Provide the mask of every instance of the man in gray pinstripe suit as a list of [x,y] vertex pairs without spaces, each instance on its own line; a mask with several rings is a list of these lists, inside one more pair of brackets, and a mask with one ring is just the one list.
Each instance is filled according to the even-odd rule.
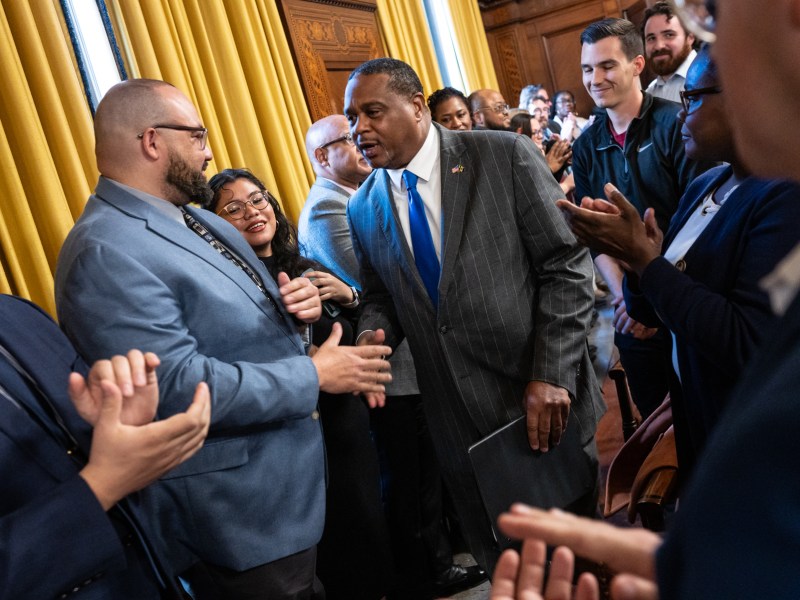
[[[588,253],[574,239],[554,204],[563,195],[531,140],[508,132],[451,132],[432,124],[420,83],[412,68],[398,60],[383,58],[364,63],[351,74],[345,93],[345,112],[358,148],[375,170],[349,202],[348,211],[355,252],[359,256],[365,308],[359,324],[360,344],[383,340],[394,346],[407,337],[413,354],[429,424],[448,485],[454,497],[470,549],[480,564],[492,571],[498,552],[466,452],[470,445],[525,413],[531,449],[556,452],[565,426],[577,427],[585,450],[597,467],[594,434],[603,405],[587,352],[586,335],[593,303],[592,268]],[[406,169],[418,177],[417,187],[440,268],[436,304],[415,265],[407,192],[402,175]],[[586,496],[582,512],[594,513],[595,491]]]

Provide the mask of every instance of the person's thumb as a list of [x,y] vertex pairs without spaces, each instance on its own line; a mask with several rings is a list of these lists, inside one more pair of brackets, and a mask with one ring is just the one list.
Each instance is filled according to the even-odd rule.
[[285,272],[281,271],[278,275],[277,279],[278,287],[282,287],[287,284],[291,281],[289,277]]
[[658,600],[658,590],[655,583],[644,578],[628,574],[621,574],[614,578],[611,585],[611,597],[615,600]]
[[342,335],[342,327],[340,323],[336,322],[333,325],[331,333],[322,345],[321,348],[337,347],[339,345]]
[[102,392],[102,397],[99,417],[97,426],[119,423],[122,407],[122,393],[118,386],[114,383],[108,380],[101,380],[100,385]]
[[[623,213],[630,212],[630,210],[636,211],[636,209],[614,185],[608,182],[604,187],[604,191],[609,202],[618,208]],[[638,211],[637,213],[637,219],[638,217]]]

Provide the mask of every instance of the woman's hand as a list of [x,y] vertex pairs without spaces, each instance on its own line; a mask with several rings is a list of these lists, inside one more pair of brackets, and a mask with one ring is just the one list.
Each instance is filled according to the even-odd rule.
[[332,274],[322,271],[309,271],[303,275],[312,280],[312,284],[318,288],[321,301],[332,300],[342,305],[346,305],[351,303],[355,300],[351,288],[341,280]]

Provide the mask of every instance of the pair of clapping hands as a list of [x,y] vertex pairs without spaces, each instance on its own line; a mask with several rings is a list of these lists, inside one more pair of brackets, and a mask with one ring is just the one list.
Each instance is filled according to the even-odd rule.
[[132,350],[125,356],[116,356],[109,360],[100,360],[93,365],[86,378],[77,373],[71,373],[69,381],[69,395],[80,416],[94,427],[89,458],[80,474],[106,511],[127,495],[145,487],[196,453],[202,446],[208,432],[210,421],[210,395],[207,383],[198,383],[192,403],[186,411],[158,421],[154,421],[159,400],[158,384],[155,370],[161,362],[155,354]]

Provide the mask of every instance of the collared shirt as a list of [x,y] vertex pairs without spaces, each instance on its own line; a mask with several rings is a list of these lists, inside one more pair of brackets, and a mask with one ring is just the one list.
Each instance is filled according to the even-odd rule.
[[344,191],[350,196],[356,193],[357,190],[348,186],[346,186],[338,182],[332,180],[328,178],[322,176],[318,176],[317,175],[318,179],[325,180],[336,186],[340,188]]
[[422,199],[433,242],[438,257],[441,264],[442,220],[440,154],[440,136],[435,127],[431,124],[426,138],[421,148],[405,168],[387,170],[391,183],[392,193],[400,224],[409,247],[413,251],[409,221],[409,206],[407,192],[402,176],[404,170],[409,170],[418,177],[417,189]]
[[698,53],[693,49],[686,59],[675,72],[666,79],[659,75],[649,85],[646,91],[650,93],[654,96],[675,102],[680,104],[680,91],[684,91],[686,77],[689,67]]
[[161,212],[168,217],[185,226],[184,217],[179,207],[168,201],[152,195],[141,190],[129,186],[108,178],[104,178],[109,182],[119,187],[137,198],[149,204]]

